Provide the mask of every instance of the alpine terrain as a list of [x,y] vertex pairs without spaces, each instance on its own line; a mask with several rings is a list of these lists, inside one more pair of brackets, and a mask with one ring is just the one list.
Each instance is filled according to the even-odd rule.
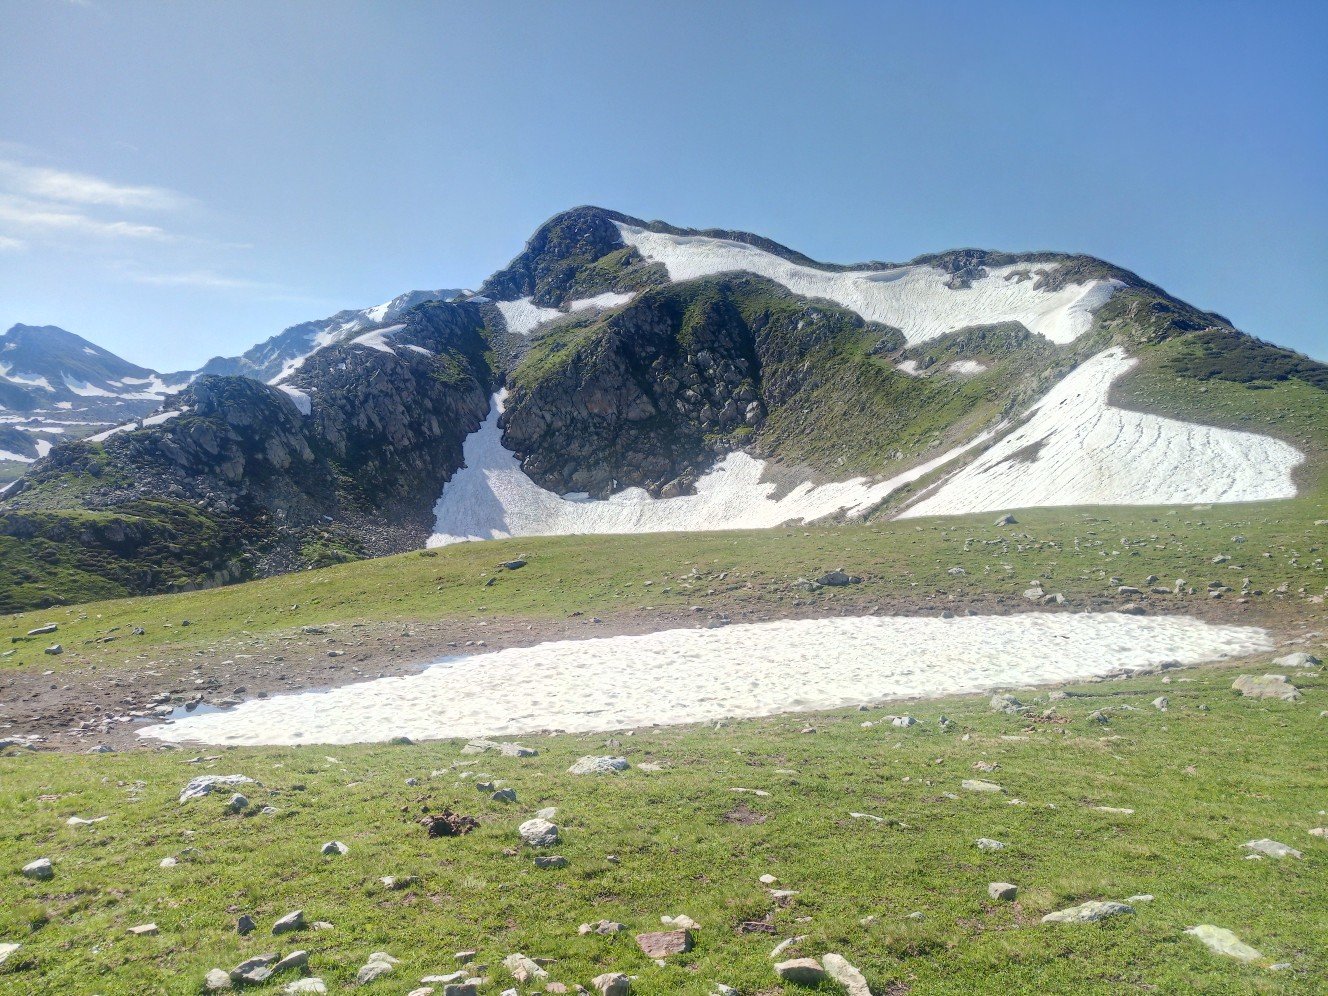
[[133,366],[61,329],[18,326],[0,338],[0,467],[11,476],[0,509],[0,993],[353,993],[422,996],[700,996],[1322,992],[1328,972],[1328,771],[1323,756],[1328,523],[1328,366],[1259,339],[1111,263],[1081,255],[960,249],[900,263],[824,264],[755,234],[689,229],[585,206],[555,216],[477,290],[413,291],[383,305],[294,326],[241,355],[168,375]]

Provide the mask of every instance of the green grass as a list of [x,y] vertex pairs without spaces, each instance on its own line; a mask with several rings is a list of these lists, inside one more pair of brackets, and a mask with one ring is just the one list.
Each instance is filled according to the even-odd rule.
[[[1054,723],[990,713],[981,698],[913,703],[920,725],[903,730],[881,724],[883,710],[736,722],[721,728],[655,728],[606,742],[606,734],[523,739],[541,752],[536,758],[461,757],[458,743],[222,750],[218,761],[186,765],[191,750],[71,758],[27,753],[0,758],[0,939],[24,944],[0,972],[0,993],[196,993],[206,970],[268,950],[309,949],[312,971],[339,990],[373,951],[387,950],[403,964],[364,993],[403,993],[422,975],[453,970],[452,951],[474,948],[494,970],[493,993],[510,984],[498,964],[508,952],[555,958],[551,978],[572,985],[611,969],[637,974],[634,993],[702,996],[719,980],[748,993],[781,993],[767,953],[780,938],[808,935],[791,954],[844,953],[884,993],[1315,992],[1328,970],[1328,845],[1305,832],[1322,823],[1324,679],[1304,679],[1306,703],[1240,700],[1228,688],[1236,671],[1227,667],[1080,686],[1086,696],[1056,703]],[[557,806],[570,868],[540,872],[516,838],[516,825],[543,806]],[[679,912],[700,921],[696,950],[657,969],[630,938]],[[1228,927],[1288,970],[1275,972],[1212,955],[1182,931],[1197,922]],[[1101,926],[1041,926],[1041,914],[1089,899],[1122,899],[1143,892],[1157,899]],[[224,794],[182,805],[175,798],[188,778],[205,772],[249,774],[250,813],[229,815]],[[609,751],[666,768],[598,778],[564,774],[576,756]],[[481,829],[465,838],[429,840],[414,820],[446,806],[481,818]],[[1304,861],[1243,860],[1242,842],[1267,835],[1306,852]],[[336,929],[273,939],[271,921],[296,907]],[[490,774],[517,789],[517,805],[493,804],[459,773]],[[624,922],[631,932],[618,938],[577,937],[577,924],[602,918]],[[766,872],[802,894],[782,909],[757,881]],[[30,883],[17,868],[41,855],[56,863],[52,882]],[[1017,906],[987,900],[990,881],[1012,881],[1022,888]],[[989,797],[959,790],[969,776],[996,780],[1009,794]],[[416,887],[388,892],[377,881],[384,875],[419,875]],[[736,925],[768,916],[776,934],[741,934]],[[232,929],[240,911],[259,921],[259,932],[242,939]],[[325,859],[318,848],[332,838],[349,844],[349,856]],[[162,929],[158,937],[129,938],[126,928],[152,920]],[[983,854],[972,845],[980,835],[1002,840],[1007,850]],[[892,827],[848,818],[852,810],[905,823]],[[66,827],[70,815],[110,817],[92,827]],[[1102,706],[1115,710],[1106,728],[1087,719]],[[1166,715],[1147,705],[1159,693],[1171,698]],[[1098,812],[1098,805],[1135,809],[1132,817]],[[733,788],[766,789],[770,798],[734,794]],[[974,772],[978,761],[1000,764],[991,775]]]

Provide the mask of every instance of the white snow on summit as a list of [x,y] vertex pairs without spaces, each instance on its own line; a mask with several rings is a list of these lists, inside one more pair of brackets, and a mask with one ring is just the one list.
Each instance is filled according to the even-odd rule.
[[775,484],[761,480],[766,463],[741,452],[730,453],[696,483],[696,494],[656,499],[640,488],[629,488],[600,501],[581,495],[562,496],[538,486],[522,469],[514,454],[503,447],[498,422],[506,391],[494,395],[486,422],[463,443],[464,465],[445,486],[435,508],[436,524],[428,546],[511,536],[690,531],[773,527],[788,522],[811,521],[840,513],[860,517],[903,485],[921,477],[992,436],[988,434],[888,480],[874,484],[864,478],[818,485],[802,483],[780,498],[774,498]]
[[496,301],[492,302],[500,311],[509,332],[516,335],[527,336],[540,324],[562,317],[569,313],[595,308],[613,308],[628,303],[635,295],[631,293],[606,292],[592,297],[573,300],[566,305],[567,311],[534,305],[530,296],[510,301]]
[[1291,498],[1297,493],[1291,472],[1305,460],[1294,447],[1268,436],[1199,425],[1113,407],[1109,403],[1111,384],[1137,363],[1115,347],[1094,356],[1064,378],[1030,410],[1028,420],[904,512],[899,517],[958,514],[1015,508],[1079,505],[1148,505],[1233,502]]
[[930,265],[911,265],[882,270],[826,271],[798,264],[746,243],[704,236],[683,236],[655,232],[616,222],[625,242],[638,250],[644,258],[664,264],[671,280],[682,281],[722,272],[744,271],[764,276],[801,295],[828,299],[861,315],[865,319],[900,328],[911,346],[963,328],[1014,321],[1058,344],[1071,343],[1090,328],[1093,314],[1122,284],[1115,280],[1097,279],[1051,291],[1033,289],[1035,271],[1056,269],[1057,263],[1024,263],[988,268],[988,276],[973,281],[971,288],[954,290],[946,286],[948,274]]

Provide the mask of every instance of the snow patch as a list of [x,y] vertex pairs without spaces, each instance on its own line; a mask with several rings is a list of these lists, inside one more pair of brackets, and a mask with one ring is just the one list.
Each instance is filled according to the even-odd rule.
[[974,360],[965,359],[952,362],[948,366],[948,370],[953,373],[961,375],[975,375],[983,372],[988,369],[986,365]]
[[608,309],[618,307],[628,303],[636,296],[631,292],[624,293],[606,292],[592,297],[573,300],[567,304],[568,310],[572,312],[594,308]]
[[730,453],[697,482],[695,495],[656,499],[640,488],[625,489],[604,500],[593,500],[582,494],[561,496],[538,486],[521,468],[514,454],[503,447],[498,422],[507,392],[495,394],[486,420],[463,444],[464,465],[446,486],[435,508],[435,532],[428,546],[513,536],[691,531],[772,527],[788,522],[810,521],[843,512],[854,518],[866,514],[894,491],[993,437],[991,432],[885,481],[873,484],[866,478],[816,485],[806,481],[778,499],[772,497],[777,485],[761,480],[766,463],[741,452]]
[[1068,375],[1031,409],[1025,423],[940,485],[936,491],[902,513],[901,517],[956,514],[1014,508],[1080,505],[1149,505],[1232,502],[1290,498],[1297,494],[1291,473],[1305,458],[1298,450],[1272,437],[1199,425],[1112,407],[1107,403],[1112,383],[1136,364],[1118,347],[1097,354]]
[[421,673],[248,702],[228,711],[193,716],[140,730],[139,735],[174,742],[261,745],[370,742],[405,736],[415,739],[508,736],[554,728],[576,733],[844,707],[867,701],[964,693],[1029,684],[1082,680],[1118,668],[1133,670],[1173,661],[1183,664],[1272,650],[1275,644],[1261,628],[1213,625],[1186,617],[1040,613],[1027,615],[955,618],[870,617],[791,620],[550,643],[442,661]]
[[658,233],[616,222],[626,244],[635,247],[646,259],[664,264],[672,280],[681,281],[722,272],[747,271],[772,280],[801,295],[828,299],[868,319],[901,329],[910,345],[923,342],[962,328],[1014,321],[1058,344],[1070,343],[1091,328],[1093,312],[1107,301],[1122,282],[1103,279],[1068,285],[1058,291],[1036,290],[1031,276],[1038,270],[1055,270],[1059,263],[1019,264],[988,268],[987,276],[974,280],[968,289],[947,288],[948,273],[928,265],[902,266],[884,270],[825,271],[793,262],[746,243],[703,236],[686,236]]
[[310,395],[306,392],[290,385],[279,385],[278,389],[288,395],[301,415],[310,417],[312,410],[312,401]]
[[150,416],[123,424],[101,433],[87,437],[87,441],[96,442],[102,442],[118,434],[161,424],[183,414],[187,409],[172,410],[160,412]]
[[361,345],[385,353],[396,355],[395,350],[386,341],[386,337],[404,328],[404,323],[370,331],[358,336],[351,340],[351,345]]
[[[54,393],[54,389],[45,377],[34,374],[27,374],[15,372],[13,366],[0,363],[0,379],[6,380],[11,383],[43,389]],[[10,343],[8,348],[15,344]]]
[[563,316],[562,312],[553,308],[546,308],[534,305],[530,296],[512,301],[497,301],[493,302],[500,312],[508,331],[515,335],[527,336],[540,324]]

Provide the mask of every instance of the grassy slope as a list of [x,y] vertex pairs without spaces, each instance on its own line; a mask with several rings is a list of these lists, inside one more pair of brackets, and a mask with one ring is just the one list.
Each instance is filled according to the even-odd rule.
[[[0,972],[0,993],[91,992],[114,994],[198,992],[204,971],[268,950],[309,949],[312,969],[336,988],[348,983],[372,950],[388,950],[404,963],[364,993],[402,993],[422,975],[453,970],[451,952],[474,947],[496,969],[494,991],[511,984],[497,964],[511,951],[558,959],[551,977],[572,985],[611,968],[637,974],[636,994],[702,995],[721,980],[747,993],[780,993],[767,954],[781,937],[808,935],[792,954],[840,951],[863,968],[878,993],[1201,991],[1311,993],[1327,972],[1328,931],[1320,911],[1328,901],[1328,844],[1305,833],[1319,824],[1328,767],[1318,746],[1328,694],[1323,678],[1305,679],[1307,703],[1243,701],[1228,690],[1234,670],[1205,669],[1081,687],[1090,695],[1055,704],[1064,725],[993,714],[976,698],[916,704],[917,728],[859,727],[882,711],[821,715],[815,736],[800,733],[806,716],[745,721],[720,729],[645,729],[608,749],[667,768],[600,779],[564,774],[576,756],[605,751],[603,734],[527,740],[541,755],[531,759],[461,758],[456,744],[222,751],[218,761],[188,766],[189,751],[79,758],[27,754],[0,758],[0,939],[25,944]],[[579,938],[577,924],[606,917],[643,931],[683,911],[701,923],[696,951],[658,969],[625,937]],[[539,872],[517,848],[516,826],[538,807],[557,805],[569,869]],[[188,778],[203,772],[248,774],[264,783],[247,791],[254,808],[274,804],[276,816],[225,814],[225,794],[179,806],[175,797]],[[1039,925],[1042,913],[1092,898],[1122,899],[1139,892],[1158,897],[1135,914],[1097,927]],[[1291,969],[1276,973],[1212,955],[1182,931],[1196,922],[1223,925]],[[463,839],[429,840],[413,819],[446,806],[481,817],[482,829]],[[1305,851],[1305,861],[1243,861],[1242,842],[1267,835]],[[520,794],[516,806],[492,803],[455,775],[464,769],[503,778]],[[272,920],[296,907],[336,928],[274,940],[268,933]],[[781,910],[756,879],[768,871],[802,894]],[[16,870],[39,855],[56,862],[55,880],[32,884]],[[990,777],[1008,788],[1008,797],[960,792],[965,777]],[[1012,881],[1022,889],[1017,906],[987,900],[990,881]],[[776,935],[744,935],[736,925],[772,914]],[[385,874],[422,876],[417,886],[390,893],[377,880]],[[237,912],[253,914],[261,929],[244,940],[231,929]],[[1104,728],[1087,720],[1090,711],[1133,704]],[[901,819],[906,829],[850,819],[850,810]],[[347,842],[351,854],[331,860],[317,851],[330,838]],[[1009,849],[985,854],[972,845],[979,835],[1000,839]],[[128,938],[125,928],[152,920],[159,937]],[[108,815],[95,827],[67,828],[67,817]],[[764,823],[726,819],[741,804]],[[1147,705],[1159,693],[1172,700],[1165,716]],[[1133,817],[1097,812],[1097,805],[1133,808]],[[991,776],[973,772],[978,760],[1001,765]],[[770,798],[734,794],[735,787],[769,790]],[[947,733],[936,725],[941,713],[957,722]],[[165,856],[181,857],[176,869],[157,867]]]

